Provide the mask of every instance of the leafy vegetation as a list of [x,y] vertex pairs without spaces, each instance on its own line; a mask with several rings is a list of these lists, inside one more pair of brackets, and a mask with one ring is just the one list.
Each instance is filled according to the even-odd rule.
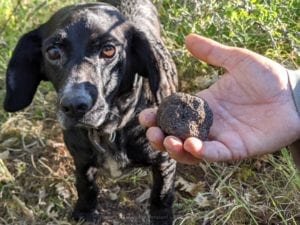
[[[40,87],[33,104],[22,112],[9,114],[0,109],[0,157],[14,179],[0,180],[0,224],[77,224],[68,218],[76,197],[73,174],[73,163],[63,144],[60,129],[55,119],[55,95],[51,86],[44,82]],[[248,48],[271,58],[291,68],[299,68],[300,62],[300,0],[234,0],[230,1],[220,0],[201,1],[197,0],[155,0],[161,19],[164,38],[177,64],[183,91],[194,92],[204,88],[216,81],[223,71],[200,62],[190,56],[184,47],[184,39],[187,34],[194,32],[214,39],[225,44]],[[180,166],[178,174],[186,183],[178,182],[175,208],[176,224],[186,225],[201,224],[230,224],[234,225],[247,224],[300,224],[300,180],[288,151],[284,149],[279,153],[233,164],[217,163],[201,163],[198,167]],[[5,71],[8,60],[19,37],[26,32],[46,21],[53,12],[65,5],[85,1],[67,0],[63,1],[53,0],[0,0],[0,99],[2,103],[5,90]],[[103,188],[100,197],[105,204],[102,212],[105,220],[103,224],[112,224],[112,221],[121,221],[120,224],[132,224],[127,217],[144,216],[136,200],[150,184],[148,172],[136,171],[128,177],[116,181],[100,177],[99,182]],[[146,205],[142,200],[141,206]],[[106,203],[113,202],[113,206]]]

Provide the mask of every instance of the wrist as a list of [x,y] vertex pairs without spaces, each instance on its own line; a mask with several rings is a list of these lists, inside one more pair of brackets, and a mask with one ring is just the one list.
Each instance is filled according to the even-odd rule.
[[296,71],[288,70],[288,74],[289,84],[291,88],[292,94],[292,95],[297,112],[299,117],[300,117],[300,70],[294,70]]
[[296,167],[300,170],[300,150],[299,152],[300,146],[300,70],[293,71],[291,70],[287,70],[288,83],[289,87],[288,89],[290,90],[292,101],[290,105],[291,105],[291,111],[286,115],[292,118],[293,118],[289,124],[289,128],[287,134],[290,139],[287,143],[289,144],[288,148],[295,163]]
[[[289,70],[288,73],[289,83],[292,91],[292,95],[295,105],[298,114],[298,118],[300,118],[300,70],[293,71]],[[289,150],[291,151],[291,154],[297,168],[300,170],[300,151],[299,153],[300,145],[300,131],[298,131],[299,133],[298,140],[293,143],[289,146]]]

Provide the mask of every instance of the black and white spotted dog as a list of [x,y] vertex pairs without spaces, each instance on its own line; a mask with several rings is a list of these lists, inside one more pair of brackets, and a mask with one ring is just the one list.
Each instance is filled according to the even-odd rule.
[[14,112],[22,109],[30,104],[41,80],[51,81],[57,93],[57,113],[59,122],[63,128],[64,140],[75,161],[78,198],[73,214],[74,219],[82,219],[96,223],[99,219],[97,196],[98,189],[95,183],[95,177],[98,169],[106,171],[112,176],[116,177],[121,175],[124,170],[136,166],[151,166],[153,174],[153,186],[150,201],[150,223],[157,225],[172,225],[172,205],[176,163],[164,153],[153,151],[145,137],[145,129],[138,124],[137,115],[142,109],[155,106],[166,96],[176,91],[177,81],[176,69],[172,60],[160,37],[160,25],[155,7],[149,0],[125,0],[123,1],[105,1],[112,4],[102,3],[96,3],[68,6],[58,11],[44,24],[21,37],[14,51],[7,70],[7,89],[4,107],[8,112]]

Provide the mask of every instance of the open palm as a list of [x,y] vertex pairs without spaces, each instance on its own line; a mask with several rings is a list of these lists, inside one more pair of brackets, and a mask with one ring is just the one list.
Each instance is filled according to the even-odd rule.
[[188,138],[183,142],[178,138],[171,136],[165,138],[159,128],[155,127],[155,116],[149,117],[148,123],[143,122],[147,115],[144,118],[143,112],[140,117],[140,121],[147,126],[154,126],[148,129],[147,135],[152,145],[159,149],[166,149],[172,157],[181,162],[186,163],[195,163],[202,159],[210,161],[222,161],[243,159],[251,156],[263,154],[275,151],[286,145],[290,144],[299,137],[300,130],[300,121],[293,100],[288,80],[288,70],[279,64],[269,59],[248,50],[239,48],[235,48],[222,45],[214,41],[195,35],[189,35],[186,40],[187,47],[194,56],[208,63],[225,68],[227,72],[217,82],[207,89],[198,93],[199,96],[207,100],[214,114],[214,121],[210,131],[210,140],[204,142],[195,138]]

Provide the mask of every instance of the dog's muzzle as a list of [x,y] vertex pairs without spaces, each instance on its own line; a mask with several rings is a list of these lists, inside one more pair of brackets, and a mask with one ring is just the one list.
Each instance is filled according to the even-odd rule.
[[81,82],[83,83],[68,84],[59,95],[59,110],[67,117],[71,119],[80,119],[86,115],[92,108],[96,101],[97,96],[98,92],[96,87],[88,82]]
[[79,119],[83,117],[92,107],[93,106],[93,102],[91,97],[87,95],[76,95],[68,94],[70,95],[63,96],[63,97],[60,101],[60,108],[61,110],[67,117],[72,118]]

